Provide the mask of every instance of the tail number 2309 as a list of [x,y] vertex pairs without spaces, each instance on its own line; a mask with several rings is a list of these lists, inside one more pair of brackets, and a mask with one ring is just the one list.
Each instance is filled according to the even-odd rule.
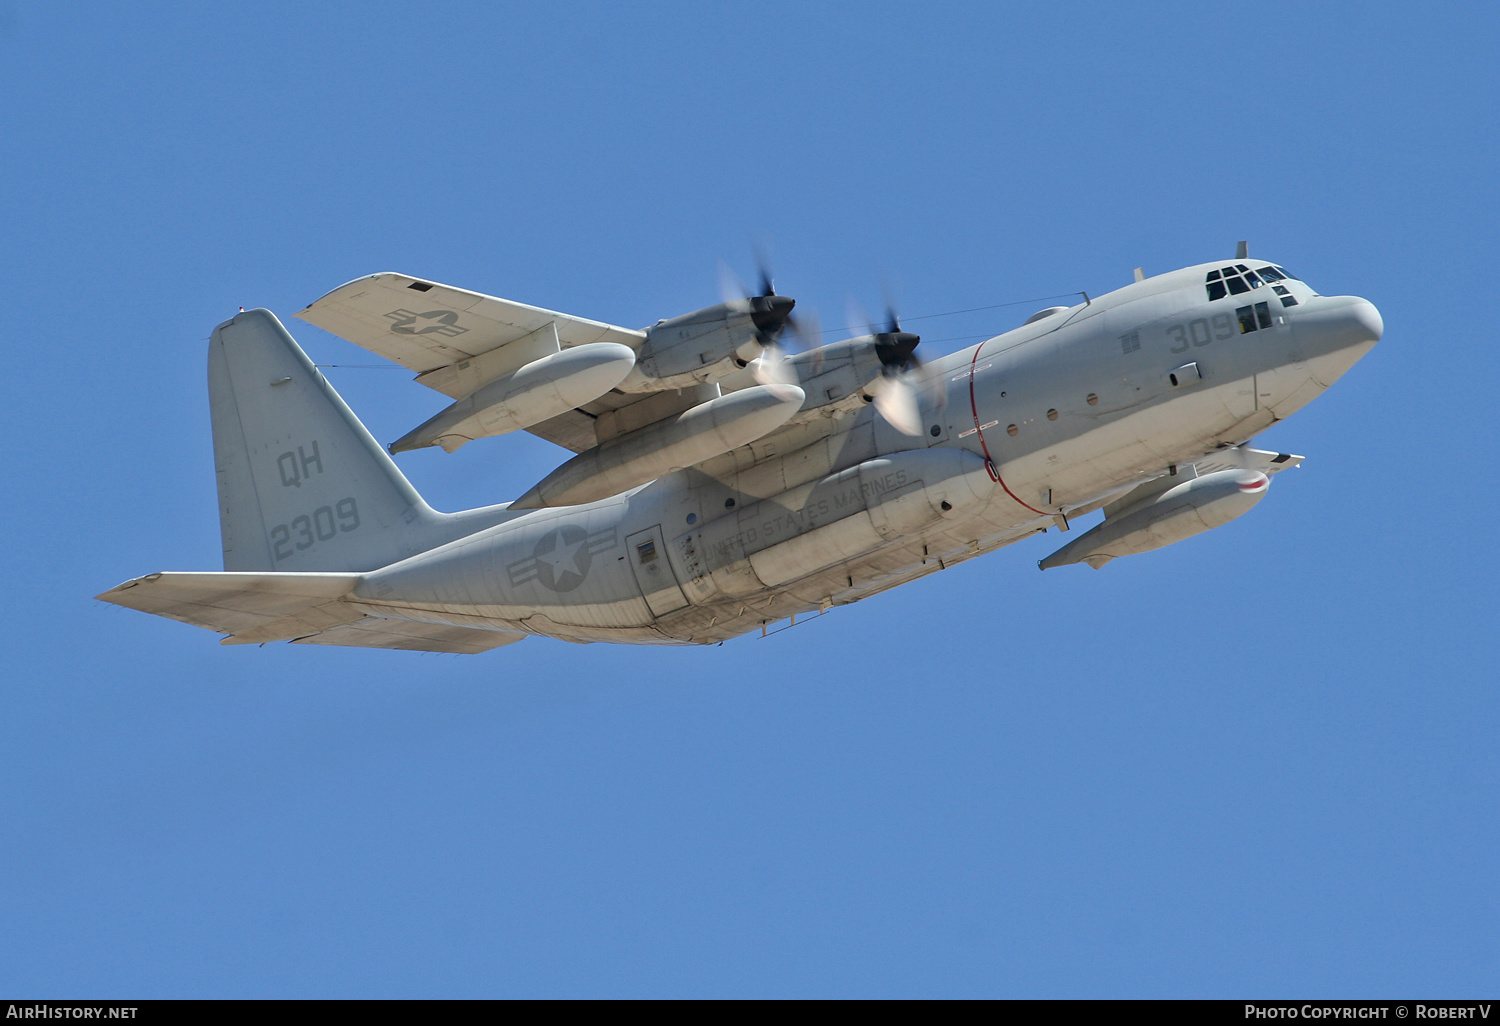
[[319,542],[329,541],[341,533],[347,533],[358,529],[361,523],[355,499],[347,496],[331,506],[320,507],[310,514],[299,515],[286,524],[277,525],[269,532],[276,561],[288,558],[296,551],[309,549]]

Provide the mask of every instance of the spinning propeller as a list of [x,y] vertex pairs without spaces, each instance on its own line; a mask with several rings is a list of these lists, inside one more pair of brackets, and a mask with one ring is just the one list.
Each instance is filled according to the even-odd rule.
[[[878,413],[900,432],[915,437],[923,433],[922,406],[940,407],[943,399],[940,387],[920,374],[922,363],[915,353],[921,337],[902,330],[894,302],[887,296],[884,324],[876,326],[851,298],[849,320],[852,336],[871,335],[875,354],[881,362],[880,375],[866,386]],[[728,265],[721,262],[720,288],[725,302],[749,301],[763,352],[750,366],[752,374],[760,384],[798,385],[801,377],[789,360],[800,352],[816,353],[822,342],[822,331],[815,311],[796,318],[790,313],[795,301],[776,295],[773,276],[763,254],[756,251],[760,294],[752,297]],[[789,328],[797,352],[789,356],[784,346]],[[821,369],[815,362],[810,371],[814,375]]]
[[757,329],[757,341],[762,348],[762,354],[750,365],[756,380],[762,384],[798,384],[798,374],[787,363],[788,357],[781,343],[789,329],[799,352],[814,349],[821,343],[821,328],[815,312],[799,317],[791,315],[795,300],[777,294],[769,264],[763,252],[757,246],[756,261],[759,292],[753,297],[726,262],[720,262],[720,296],[726,304],[749,303],[752,320]]
[[941,407],[943,396],[936,383],[920,375],[922,363],[915,353],[921,336],[902,330],[894,303],[887,294],[884,325],[876,326],[854,300],[850,299],[849,314],[851,332],[866,328],[873,335],[875,351],[882,365],[880,378],[870,384],[876,409],[894,428],[910,436],[920,436],[923,432],[922,405]]
[[728,305],[748,304],[748,311],[757,330],[757,342],[764,348],[774,345],[789,324],[797,330],[791,314],[796,300],[776,294],[769,266],[762,253],[757,249],[756,256],[759,285],[757,294],[752,296],[732,269],[724,262],[720,261],[720,291],[723,302]]

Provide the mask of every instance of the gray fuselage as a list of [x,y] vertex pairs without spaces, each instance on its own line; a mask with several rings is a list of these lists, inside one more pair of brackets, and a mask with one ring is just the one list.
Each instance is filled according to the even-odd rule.
[[[1291,277],[1218,299],[1205,277],[1225,265],[1204,264],[1140,281],[926,364],[922,436],[900,434],[867,405],[811,412],[770,437],[620,495],[581,506],[520,511],[484,530],[364,575],[352,600],[367,612],[447,624],[513,630],[576,641],[713,644],[794,615],[850,603],[1022,538],[1099,506],[1124,490],[1224,447],[1237,445],[1315,399],[1377,342],[1384,327],[1373,305],[1355,297],[1322,297]],[[1260,270],[1266,260],[1236,262]]]

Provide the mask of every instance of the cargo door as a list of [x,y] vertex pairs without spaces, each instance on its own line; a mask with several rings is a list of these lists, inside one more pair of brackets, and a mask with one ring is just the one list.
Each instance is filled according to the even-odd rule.
[[660,616],[682,608],[689,604],[667,560],[661,525],[654,526],[627,537],[627,559],[652,615]]

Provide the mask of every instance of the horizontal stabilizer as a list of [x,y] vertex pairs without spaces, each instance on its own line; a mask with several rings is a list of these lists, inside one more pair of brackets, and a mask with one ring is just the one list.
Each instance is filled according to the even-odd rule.
[[[255,641],[285,640],[358,619],[364,615],[340,601],[351,592],[360,575],[349,573],[168,572],[152,574],[126,582],[96,597],[108,602],[231,635],[253,635]],[[275,637],[263,637],[266,628],[284,626]]]
[[224,644],[253,644],[289,640],[307,643],[461,653],[477,653],[525,638],[525,633],[458,627],[367,615],[344,602],[361,576],[353,573],[307,573],[179,572],[151,574],[125,583],[96,597],[108,602],[226,634]]
[[331,628],[314,635],[295,639],[295,643],[379,648],[464,654],[476,654],[526,639],[528,635],[520,632],[498,631],[386,618],[367,617],[353,623]]

